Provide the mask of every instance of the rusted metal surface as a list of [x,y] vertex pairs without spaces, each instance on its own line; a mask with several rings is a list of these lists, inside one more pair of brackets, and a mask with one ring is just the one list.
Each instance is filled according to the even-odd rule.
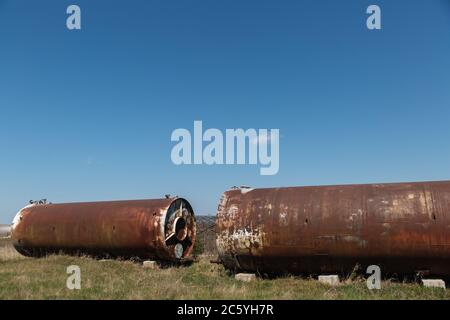
[[384,274],[395,273],[403,274],[420,272],[448,276],[450,272],[450,181],[437,182],[301,187],[258,189],[241,188],[225,192],[220,202],[217,217],[217,245],[221,261],[227,268],[246,271],[258,271],[268,273],[288,272],[292,273],[351,272],[355,265],[359,264],[363,270],[369,265],[379,265]]
[[168,198],[167,199],[95,202],[59,204],[43,204],[35,203],[28,206],[19,211],[14,219],[12,227],[12,237],[15,248],[21,253],[25,255],[37,256],[51,252],[61,251],[115,256],[151,258],[165,260],[178,260],[187,258],[192,251],[195,242],[196,226],[194,214],[191,205],[183,198]]

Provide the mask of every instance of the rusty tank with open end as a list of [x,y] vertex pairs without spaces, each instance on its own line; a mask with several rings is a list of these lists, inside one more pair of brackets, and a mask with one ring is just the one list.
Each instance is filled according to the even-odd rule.
[[182,198],[167,198],[165,199],[117,201],[74,203],[57,204],[35,203],[28,206],[19,211],[13,220],[11,237],[16,250],[27,256],[39,256],[53,252],[81,253],[103,256],[137,257],[171,261],[178,261],[188,258],[195,244],[196,224],[193,210],[188,201]]
[[383,274],[433,274],[448,277],[450,273],[450,181],[432,182],[351,185],[254,189],[245,187],[235,188],[224,193],[218,207],[217,222],[217,244],[220,260],[228,269],[266,273],[302,273],[316,274],[330,272],[348,274],[358,265],[364,273],[368,265],[379,265]]

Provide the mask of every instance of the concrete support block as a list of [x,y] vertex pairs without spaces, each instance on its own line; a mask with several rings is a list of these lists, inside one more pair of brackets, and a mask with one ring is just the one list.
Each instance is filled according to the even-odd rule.
[[157,269],[159,268],[157,262],[155,261],[145,260],[147,261],[143,261],[143,266],[144,268],[153,269]]
[[335,286],[339,284],[340,283],[339,276],[337,275],[322,275],[318,277],[318,281],[322,283],[327,284],[333,286]]
[[240,281],[249,282],[254,281],[256,280],[256,276],[255,274],[247,273],[239,273],[235,275],[235,279]]
[[444,280],[440,279],[422,279],[422,283],[424,287],[439,288],[446,289]]

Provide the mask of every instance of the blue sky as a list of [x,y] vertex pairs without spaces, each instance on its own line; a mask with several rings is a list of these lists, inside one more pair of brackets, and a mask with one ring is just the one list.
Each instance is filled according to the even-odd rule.
[[[47,198],[54,202],[147,198],[158,198],[167,193],[187,197],[198,214],[214,214],[222,192],[232,186],[243,184],[258,187],[383,182],[450,179],[450,1],[374,1],[355,0],[327,1],[224,0],[158,1],[47,1],[0,0],[0,223],[9,223],[17,211],[31,199]],[[204,128],[280,128],[280,170],[276,176],[260,176],[258,166],[174,166],[170,158],[172,131],[177,128],[193,129],[193,120],[202,120]],[[382,31],[369,31],[366,27],[366,7],[377,3],[382,9]],[[82,11],[82,31],[68,31],[65,25],[68,4],[78,4]]]

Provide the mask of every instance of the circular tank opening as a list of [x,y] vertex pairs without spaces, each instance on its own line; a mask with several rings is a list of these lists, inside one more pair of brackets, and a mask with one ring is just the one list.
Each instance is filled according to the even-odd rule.
[[169,254],[175,259],[179,259],[188,257],[192,251],[195,242],[196,226],[194,213],[189,203],[185,199],[179,198],[172,202],[166,214],[164,229],[165,235],[165,243],[168,249]]

